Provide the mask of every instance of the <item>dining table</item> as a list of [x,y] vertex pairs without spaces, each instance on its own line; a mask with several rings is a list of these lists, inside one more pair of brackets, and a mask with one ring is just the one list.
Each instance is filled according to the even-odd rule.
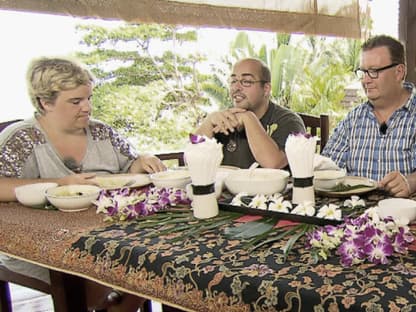
[[[397,257],[391,257],[388,264],[376,264],[367,261],[347,267],[340,264],[340,257],[335,254],[325,260],[316,261],[306,246],[305,236],[299,238],[287,254],[284,250],[288,237],[254,248],[244,239],[227,235],[227,230],[249,221],[251,217],[244,213],[228,219],[230,212],[221,206],[217,224],[212,219],[200,220],[190,217],[172,219],[174,229],[167,230],[167,221],[153,222],[151,227],[145,224],[152,218],[147,216],[125,221],[105,221],[104,215],[96,212],[94,205],[84,211],[74,213],[30,208],[15,202],[0,203],[0,252],[50,269],[83,279],[88,279],[124,292],[157,301],[184,311],[329,311],[416,311],[416,249],[414,243],[409,247],[408,252]],[[376,190],[360,195],[369,208],[389,195]],[[316,206],[344,201],[345,198],[332,197],[316,194]],[[196,224],[202,230],[185,235]],[[173,211],[187,215],[187,206]],[[416,235],[416,227],[410,223],[410,230]]]

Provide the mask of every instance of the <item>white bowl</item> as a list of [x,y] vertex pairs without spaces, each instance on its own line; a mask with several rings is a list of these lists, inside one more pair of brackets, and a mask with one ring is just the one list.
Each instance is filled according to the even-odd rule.
[[17,200],[23,205],[36,208],[40,208],[44,207],[47,202],[47,199],[45,195],[45,191],[50,188],[58,185],[57,183],[49,182],[44,183],[40,183],[28,184],[19,186],[14,189]]
[[415,220],[416,220],[416,201],[410,199],[400,198],[389,198],[391,199],[380,200],[376,209],[378,214],[381,218],[391,217],[395,220],[399,221],[400,223],[407,224]]
[[45,194],[50,203],[60,210],[62,211],[69,212],[83,211],[89,208],[94,200],[98,198],[101,188],[93,185],[65,185],[47,189]]
[[240,169],[238,167],[224,166],[220,166],[217,170],[215,181],[215,186],[216,192],[217,194],[220,190],[220,196],[225,187],[225,180],[230,173]]
[[343,170],[321,170],[317,171],[314,171],[314,184],[315,188],[320,189],[324,189],[328,190],[331,189],[344,181],[346,174],[347,173]]
[[241,169],[230,172],[224,181],[227,188],[232,194],[237,194],[241,192],[247,193],[249,195],[263,194],[266,195],[283,192],[286,188],[289,176],[289,172],[279,169],[257,168],[252,170],[246,169]]
[[188,170],[184,170],[169,170],[156,173],[150,175],[150,179],[155,186],[159,188],[174,188],[185,189],[187,184],[191,183],[191,178]]

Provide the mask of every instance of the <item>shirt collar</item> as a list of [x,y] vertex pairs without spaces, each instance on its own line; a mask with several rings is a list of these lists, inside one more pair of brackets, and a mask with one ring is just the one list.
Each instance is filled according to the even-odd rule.
[[403,87],[409,91],[411,93],[409,98],[408,100],[403,107],[413,114],[414,113],[416,113],[416,89],[412,82],[404,82],[403,85]]

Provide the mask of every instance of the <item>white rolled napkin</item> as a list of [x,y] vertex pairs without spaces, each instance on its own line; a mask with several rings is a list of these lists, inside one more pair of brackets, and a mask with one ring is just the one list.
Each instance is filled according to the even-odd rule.
[[191,142],[185,147],[184,154],[185,161],[188,167],[192,182],[192,188],[193,194],[192,205],[194,216],[201,219],[210,218],[218,215],[218,205],[215,193],[215,182],[217,170],[220,165],[223,158],[222,145],[213,138],[211,139],[206,137],[191,135]]
[[293,178],[292,202],[295,204],[301,204],[307,202],[315,202],[315,198],[313,184],[314,158],[316,149],[317,137],[302,133],[295,134],[290,134],[287,139],[285,150]]
[[323,156],[319,154],[315,154],[314,159],[314,171],[321,170],[340,170],[340,169],[333,160],[327,157]]

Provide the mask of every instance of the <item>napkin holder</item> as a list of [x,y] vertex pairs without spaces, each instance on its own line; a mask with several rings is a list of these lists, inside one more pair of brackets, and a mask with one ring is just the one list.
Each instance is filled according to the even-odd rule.
[[313,183],[314,161],[316,146],[316,137],[312,137],[311,135],[303,133],[296,134],[290,134],[286,142],[286,152],[293,179],[292,198],[292,204],[315,203],[315,196]]
[[219,211],[215,190],[215,182],[207,185],[196,185],[192,184],[192,188],[193,196],[192,202],[193,214],[195,218],[200,219],[205,219],[214,217],[218,215]]
[[295,204],[301,204],[306,202],[310,202],[315,203],[315,195],[313,183],[313,176],[310,177],[300,178],[293,177],[292,199],[292,203]]

